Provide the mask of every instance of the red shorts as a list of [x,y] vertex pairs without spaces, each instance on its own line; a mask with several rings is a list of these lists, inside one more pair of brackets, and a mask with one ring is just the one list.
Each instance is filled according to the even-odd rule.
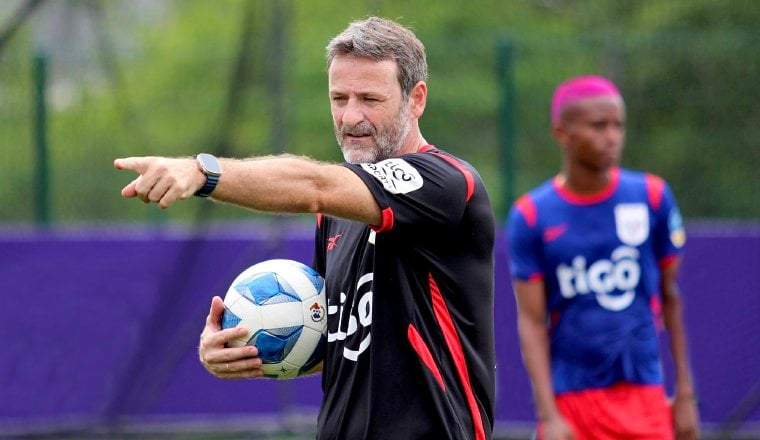
[[[557,396],[556,401],[559,411],[574,433],[576,440],[670,440],[674,439],[671,409],[661,385],[639,385],[620,383],[608,388],[596,389],[565,393]],[[541,427],[539,423],[538,438],[541,439]]]

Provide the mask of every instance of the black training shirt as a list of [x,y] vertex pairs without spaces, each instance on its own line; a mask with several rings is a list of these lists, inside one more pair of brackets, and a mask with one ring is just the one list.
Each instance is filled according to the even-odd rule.
[[324,395],[318,420],[318,439],[477,439],[491,439],[493,423],[495,371],[493,315],[493,251],[495,227],[491,204],[481,178],[471,165],[430,145],[418,152],[371,164],[343,164],[363,179],[383,211],[383,223],[376,226],[325,216],[318,216],[314,268],[325,277],[328,300],[328,342],[322,380]]

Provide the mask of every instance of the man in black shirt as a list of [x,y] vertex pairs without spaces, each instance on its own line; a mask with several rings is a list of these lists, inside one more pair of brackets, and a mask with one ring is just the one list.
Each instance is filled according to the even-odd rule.
[[[417,124],[425,109],[427,93],[427,69],[423,45],[410,30],[391,21],[374,17],[352,23],[327,46],[329,94],[336,137],[347,162],[339,165],[290,156],[243,159],[218,159],[204,153],[196,159],[137,157],[115,160],[115,167],[135,171],[140,175],[122,190],[122,195],[167,207],[194,194],[267,212],[317,212],[317,224],[314,266],[325,278],[328,301],[328,341],[325,359],[320,366],[324,395],[318,420],[318,439],[491,439],[493,423],[495,363],[493,317],[493,261],[494,221],[490,200],[480,176],[471,165],[427,143]],[[211,374],[224,379],[262,377],[261,364],[256,347],[226,348],[224,344],[245,334],[241,328],[221,329],[222,299],[214,296],[199,348],[200,361]]]

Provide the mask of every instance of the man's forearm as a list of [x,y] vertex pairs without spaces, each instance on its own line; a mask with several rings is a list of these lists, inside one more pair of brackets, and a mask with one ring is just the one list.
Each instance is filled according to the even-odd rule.
[[559,416],[554,398],[549,351],[549,341],[546,327],[542,323],[530,322],[520,319],[519,330],[522,354],[525,366],[532,383],[536,405],[537,416],[539,420],[546,420]]
[[695,397],[695,392],[691,372],[688,351],[688,346],[685,328],[683,321],[680,297],[676,296],[671,296],[663,301],[663,312],[665,325],[670,337],[670,347],[672,354],[675,368],[676,390],[678,396],[691,398]]

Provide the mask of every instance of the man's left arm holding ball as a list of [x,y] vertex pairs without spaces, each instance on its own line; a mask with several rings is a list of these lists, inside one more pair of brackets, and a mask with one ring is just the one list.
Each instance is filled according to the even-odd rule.
[[222,297],[213,296],[211,306],[199,343],[199,357],[202,364],[211,374],[223,379],[241,379],[261,377],[265,374],[261,369],[262,361],[258,356],[258,350],[255,346],[226,347],[227,343],[246,335],[247,329],[240,327],[222,329],[221,320],[224,309]]
[[[206,320],[205,326],[200,338],[199,351],[199,358],[204,367],[214,376],[224,379],[243,379],[263,377],[265,373],[260,368],[263,362],[258,356],[258,349],[254,346],[226,347],[226,344],[247,334],[247,330],[243,327],[237,327],[222,329],[221,320],[224,309],[222,297],[216,296],[212,298],[211,308]],[[321,372],[322,362],[312,370],[304,374],[312,374]]]

